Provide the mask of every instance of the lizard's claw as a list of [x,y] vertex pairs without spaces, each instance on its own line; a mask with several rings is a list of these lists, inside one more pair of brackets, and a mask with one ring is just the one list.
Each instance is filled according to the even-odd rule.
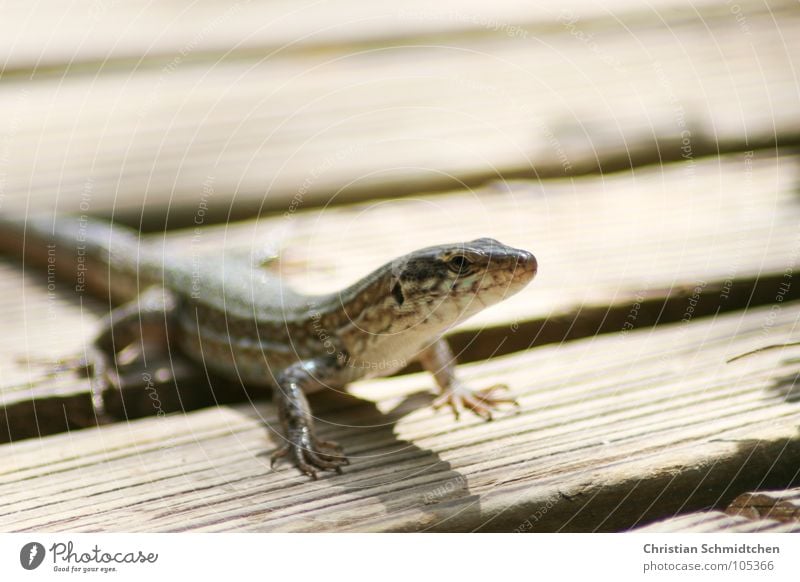
[[270,466],[274,467],[277,461],[283,457],[290,456],[292,461],[299,470],[313,479],[317,479],[317,469],[334,471],[342,473],[341,466],[349,465],[349,461],[344,455],[341,446],[332,441],[323,441],[310,436],[307,431],[298,431],[289,435],[287,444],[282,447],[272,454]]
[[468,409],[487,421],[492,420],[494,411],[499,410],[499,404],[512,404],[519,408],[519,404],[515,398],[507,396],[497,397],[496,393],[509,390],[506,384],[498,384],[482,390],[473,390],[457,383],[446,390],[433,401],[433,408],[438,409],[449,404],[457,420],[464,409]]

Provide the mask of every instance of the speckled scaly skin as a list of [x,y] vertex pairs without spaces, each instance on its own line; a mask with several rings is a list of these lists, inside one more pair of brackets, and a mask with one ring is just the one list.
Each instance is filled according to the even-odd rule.
[[502,385],[474,392],[457,381],[453,354],[442,336],[451,327],[524,288],[535,276],[538,264],[532,254],[488,238],[425,248],[397,258],[340,292],[309,297],[295,292],[256,258],[240,251],[197,257],[165,256],[140,243],[136,231],[84,218],[15,220],[0,216],[0,249],[39,263],[48,263],[48,248],[56,250],[58,274],[76,277],[76,267],[83,262],[80,282],[88,290],[122,304],[110,313],[90,352],[94,386],[97,394],[114,382],[112,361],[116,352],[136,343],[137,334],[147,327],[163,327],[171,349],[177,349],[216,375],[241,381],[246,385],[272,385],[285,443],[273,456],[273,461],[286,456],[304,473],[316,479],[318,470],[340,470],[347,460],[337,443],[318,440],[305,394],[326,388],[339,389],[360,378],[388,375],[416,360],[433,375],[441,391],[434,406],[451,405],[457,416],[465,407],[488,420],[498,404],[515,400],[497,395]]

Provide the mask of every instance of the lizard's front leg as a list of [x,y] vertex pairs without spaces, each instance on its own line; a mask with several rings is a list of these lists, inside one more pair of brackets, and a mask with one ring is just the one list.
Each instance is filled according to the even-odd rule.
[[440,394],[434,401],[433,406],[437,409],[448,404],[452,409],[457,419],[465,408],[472,411],[486,420],[492,420],[492,413],[498,409],[500,404],[508,403],[518,406],[516,399],[506,396],[497,396],[499,392],[509,390],[505,384],[497,384],[482,390],[474,390],[462,384],[455,375],[455,358],[446,340],[440,338],[420,353],[417,358],[424,369],[432,374],[440,390]]
[[286,444],[280,448],[272,455],[271,462],[272,467],[279,458],[288,456],[300,471],[314,479],[318,478],[316,469],[341,471],[341,466],[350,464],[337,442],[319,440],[315,433],[313,418],[304,391],[308,391],[321,385],[334,384],[342,369],[335,358],[321,358],[294,363],[277,376],[274,392],[281,425]]

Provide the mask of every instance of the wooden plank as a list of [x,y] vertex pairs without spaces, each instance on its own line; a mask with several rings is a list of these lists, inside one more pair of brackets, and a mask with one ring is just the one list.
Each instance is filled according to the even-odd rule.
[[482,184],[499,178],[565,176],[673,159],[694,161],[703,154],[795,143],[800,135],[796,55],[800,54],[800,12],[793,4],[747,13],[747,32],[729,11],[687,18],[684,12],[669,12],[663,21],[645,19],[630,30],[624,21],[589,21],[553,27],[523,40],[472,35],[440,45],[414,43],[363,50],[336,47],[295,57],[258,55],[99,74],[11,79],[1,86],[0,106],[6,113],[0,120],[0,194],[7,211],[41,210],[84,211],[111,216],[154,229],[166,224],[190,224],[201,214],[205,223],[296,205],[305,206]]
[[[109,68],[146,65],[148,61],[163,59],[179,55],[181,61],[214,58],[229,52],[285,52],[314,49],[331,45],[393,44],[404,39],[481,32],[522,39],[554,25],[567,16],[584,20],[603,18],[674,18],[674,11],[686,4],[672,0],[656,0],[645,5],[629,0],[606,0],[602,3],[574,0],[560,2],[558,9],[510,0],[501,0],[488,4],[474,0],[440,0],[435,7],[421,0],[407,0],[400,8],[396,3],[380,0],[367,4],[353,0],[333,2],[210,2],[183,4],[158,4],[129,1],[124,3],[83,0],[67,3],[52,0],[34,3],[15,0],[3,2],[3,17],[0,21],[0,54],[5,55],[2,70],[7,76],[10,72],[48,69],[83,70],[91,65]],[[711,0],[694,0],[691,8],[704,17],[714,14],[733,14],[728,8],[719,6]],[[758,3],[745,0],[737,4],[739,17],[745,19]],[[769,2],[774,9],[781,2]]]
[[357,384],[351,396],[314,399],[321,437],[341,440],[354,462],[344,474],[310,482],[285,467],[271,472],[262,453],[276,444],[261,425],[276,422],[271,405],[242,405],[149,419],[0,446],[5,461],[0,469],[0,527],[5,531],[364,531],[453,530],[607,531],[627,529],[681,512],[728,505],[737,494],[757,487],[782,488],[796,480],[796,459],[800,451],[800,406],[784,397],[780,379],[796,372],[795,348],[725,364],[726,359],[762,339],[765,324],[773,341],[796,337],[800,318],[800,303],[754,309],[691,322],[546,346],[488,362],[462,366],[462,375],[474,386],[506,381],[520,397],[522,409],[487,423],[468,418],[460,422],[426,407],[431,380],[423,374]]
[[773,520],[765,519],[754,520],[743,517],[732,516],[719,511],[712,511],[686,515],[669,519],[634,530],[640,533],[788,533],[800,533],[800,524],[788,524]]
[[736,498],[726,511],[729,515],[738,516],[759,520],[763,519],[776,520],[782,522],[793,522],[800,528],[800,515],[800,489],[790,489],[788,490],[755,492],[742,494]]
[[[535,252],[540,262],[540,275],[528,289],[461,326],[450,337],[462,363],[548,343],[605,333],[625,334],[634,328],[698,317],[799,296],[800,288],[785,285],[800,256],[797,226],[800,221],[800,205],[796,199],[797,158],[747,154],[695,164],[688,180],[684,164],[605,177],[539,184],[516,182],[465,194],[437,195],[293,214],[289,217],[149,237],[143,244],[166,245],[167,252],[214,252],[226,246],[283,246],[283,272],[292,285],[312,294],[344,287],[391,258],[424,245],[489,236]],[[23,278],[18,265],[0,263],[0,312],[9,314],[9,331],[0,340],[0,386],[19,386],[1,390],[5,414],[0,414],[0,441],[60,432],[94,423],[87,382],[64,377],[29,392],[27,385],[41,374],[41,367],[16,363],[18,355],[54,359],[82,351],[104,311],[101,303],[76,299],[69,289],[49,291],[47,278],[28,270]],[[181,389],[164,382],[155,387],[164,411],[184,410],[247,399],[240,389],[219,384],[212,389],[202,378]],[[115,415],[131,418],[156,413],[149,391],[135,377],[125,395],[108,394],[108,406]],[[748,348],[772,341],[767,332]]]

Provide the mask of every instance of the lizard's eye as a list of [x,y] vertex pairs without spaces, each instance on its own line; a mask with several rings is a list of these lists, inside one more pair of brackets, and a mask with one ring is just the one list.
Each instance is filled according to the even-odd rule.
[[454,273],[461,275],[467,274],[470,270],[472,266],[472,262],[463,255],[457,255],[447,260],[447,265],[448,269]]

